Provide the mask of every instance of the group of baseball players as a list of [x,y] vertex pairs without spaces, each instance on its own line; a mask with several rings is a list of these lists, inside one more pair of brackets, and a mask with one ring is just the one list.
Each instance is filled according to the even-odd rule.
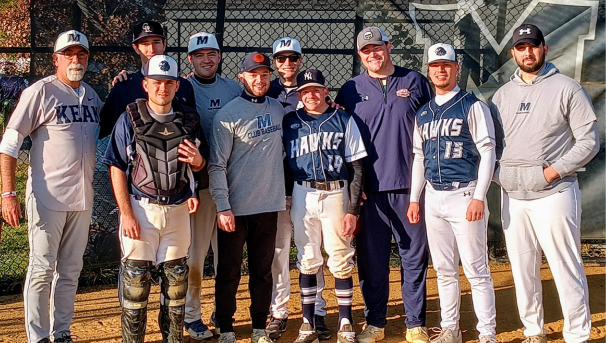
[[[15,173],[19,149],[26,135],[32,139],[26,197],[30,257],[24,289],[25,325],[29,343],[72,343],[70,327],[91,215],[97,138],[110,137],[102,162],[107,165],[120,215],[119,236],[122,255],[119,286],[123,342],[144,342],[153,269],[160,274],[161,301],[158,321],[164,342],[182,342],[184,330],[196,341],[219,335],[219,343],[235,343],[234,317],[244,251],[248,262],[252,343],[270,343],[286,332],[290,294],[289,254],[293,232],[297,253],[302,319],[296,343],[315,343],[332,337],[325,320],[323,251],[328,255],[326,265],[334,277],[338,307],[337,342],[342,343],[372,343],[382,340],[387,322],[391,246],[394,239],[401,262],[401,288],[406,324],[405,340],[412,343],[461,343],[459,262],[470,284],[480,343],[497,343],[495,295],[487,258],[487,189],[494,180],[502,189],[502,221],[526,343],[545,343],[540,267],[543,252],[551,264],[564,316],[563,339],[568,343],[586,342],[591,328],[587,285],[580,249],[581,196],[575,171],[589,162],[599,149],[599,134],[591,100],[584,89],[545,60],[549,49],[539,28],[526,23],[514,30],[511,53],[519,68],[494,96],[490,107],[456,85],[460,69],[454,47],[440,42],[427,48],[427,76],[391,63],[392,44],[383,29],[369,26],[357,34],[356,50],[366,71],[344,84],[333,101],[321,69],[300,70],[304,58],[299,40],[286,36],[275,41],[271,57],[255,51],[243,57],[237,83],[218,74],[222,50],[213,34],[201,32],[190,37],[187,57],[195,72],[186,79],[179,77],[177,61],[166,55],[166,35],[161,23],[146,21],[134,26],[132,46],[141,59],[141,71],[119,74],[105,104],[82,79],[91,55],[86,35],[73,30],[59,34],[52,58],[57,72],[25,88],[0,143],[3,220],[16,227],[22,214],[15,190]],[[214,333],[202,322],[200,293],[205,258],[211,244],[214,253],[215,283]],[[441,321],[431,338],[426,325],[426,278],[430,253],[437,276]],[[355,253],[366,323],[357,336],[352,316],[354,258]],[[269,80],[275,68],[280,78]]]

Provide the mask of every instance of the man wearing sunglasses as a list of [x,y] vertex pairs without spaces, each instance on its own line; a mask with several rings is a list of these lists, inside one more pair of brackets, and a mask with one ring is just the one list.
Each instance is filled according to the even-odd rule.
[[[266,330],[272,340],[278,339],[285,330],[289,314],[287,304],[290,298],[290,291],[289,258],[293,226],[290,215],[291,196],[294,182],[289,171],[285,175],[286,196],[286,210],[278,212],[278,227],[276,237],[275,253],[272,266],[272,275],[273,281],[271,311],[271,318]],[[297,79],[303,59],[301,46],[299,40],[289,37],[283,37],[273,42],[273,63],[280,76],[272,81],[267,96],[278,100],[283,105],[286,114],[303,107],[296,93],[297,85]],[[317,293],[316,297],[315,322],[316,332],[320,340],[326,340],[330,338],[330,331],[324,323],[326,301],[322,297],[322,291],[324,287],[323,269],[321,267],[317,274]],[[285,171],[290,169],[285,163]]]
[[53,62],[56,68],[56,74],[44,78],[25,89],[8,123],[7,129],[0,144],[0,163],[2,171],[2,217],[11,226],[18,227],[21,211],[15,188],[15,177],[18,153],[24,138],[30,136],[32,143],[29,158],[29,176],[26,193],[28,232],[30,246],[29,263],[24,289],[25,327],[29,343],[48,343],[52,340],[57,343],[73,343],[70,332],[79,275],[83,265],[83,257],[87,243],[92,210],[94,192],[92,184],[95,166],[96,146],[100,111],[103,104],[94,90],[88,85],[81,81],[87,68],[89,57],[89,47],[87,37],[78,31],[70,30],[59,35],[54,47]]

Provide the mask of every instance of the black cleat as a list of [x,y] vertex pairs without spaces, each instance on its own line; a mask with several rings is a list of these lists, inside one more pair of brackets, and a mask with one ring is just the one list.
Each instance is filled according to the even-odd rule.
[[326,325],[324,320],[325,318],[324,316],[316,315],[314,315],[315,327],[316,332],[318,335],[319,340],[329,340],[331,336],[331,333],[329,329]]

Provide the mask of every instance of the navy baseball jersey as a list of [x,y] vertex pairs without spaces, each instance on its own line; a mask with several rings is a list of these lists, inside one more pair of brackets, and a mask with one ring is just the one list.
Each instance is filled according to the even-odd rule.
[[357,124],[350,114],[342,110],[336,110],[329,107],[326,112],[316,117],[309,115],[303,108],[289,113],[283,118],[283,141],[287,160],[293,177],[295,181],[325,181],[348,180],[350,176],[345,163],[361,159],[367,155]]
[[434,99],[420,108],[416,117],[418,130],[422,139],[422,146],[424,157],[425,179],[433,183],[448,182],[465,182],[477,180],[480,157],[469,128],[468,115],[473,104],[479,101],[474,95],[461,90],[453,98],[439,107]]

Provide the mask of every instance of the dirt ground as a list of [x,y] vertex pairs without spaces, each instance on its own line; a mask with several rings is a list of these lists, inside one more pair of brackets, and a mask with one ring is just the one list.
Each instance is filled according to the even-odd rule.
[[[121,342],[120,333],[120,311],[115,287],[84,288],[78,294],[71,334],[77,335],[76,343],[93,342]],[[518,343],[524,338],[515,303],[515,296],[511,271],[508,265],[496,264],[491,266],[496,295],[497,321],[497,337],[500,342]],[[605,284],[606,266],[587,263],[586,270],[590,290],[589,294],[592,317],[591,342],[605,342],[606,334],[606,302]],[[0,297],[0,342],[25,342],[23,300],[21,295]],[[562,335],[563,318],[558,299],[558,294],[549,269],[547,265],[543,265],[542,270],[546,330],[549,339],[555,342],[563,342]],[[392,343],[404,341],[402,333],[405,329],[404,322],[404,313],[400,295],[399,271],[393,268],[391,277],[387,319],[386,338],[383,342]],[[251,323],[248,316],[248,308],[250,301],[247,282],[249,277],[243,276],[238,293],[238,311],[236,315],[236,333],[239,343],[250,342]],[[476,320],[473,311],[469,285],[462,275],[461,327],[464,341],[477,341],[478,335],[475,330]],[[298,272],[294,269],[291,273],[291,281],[293,294],[289,305],[290,315],[288,325],[288,330],[276,343],[289,343],[295,340],[301,317],[301,306],[298,291]],[[159,286],[154,286],[151,293],[146,342],[162,342],[157,321],[159,294]],[[428,316],[427,323],[429,327],[439,325],[439,305],[435,271],[430,269],[428,279]],[[334,288],[334,281],[326,269],[326,287],[324,294],[328,302],[328,314],[326,322],[331,329],[336,327],[338,312]],[[208,323],[213,306],[214,279],[208,279],[203,281],[203,320]],[[355,274],[354,303],[354,320],[357,324],[355,329],[360,333],[363,322],[363,301]],[[185,335],[184,342],[197,342]],[[333,334],[330,343],[336,342],[336,335]]]

